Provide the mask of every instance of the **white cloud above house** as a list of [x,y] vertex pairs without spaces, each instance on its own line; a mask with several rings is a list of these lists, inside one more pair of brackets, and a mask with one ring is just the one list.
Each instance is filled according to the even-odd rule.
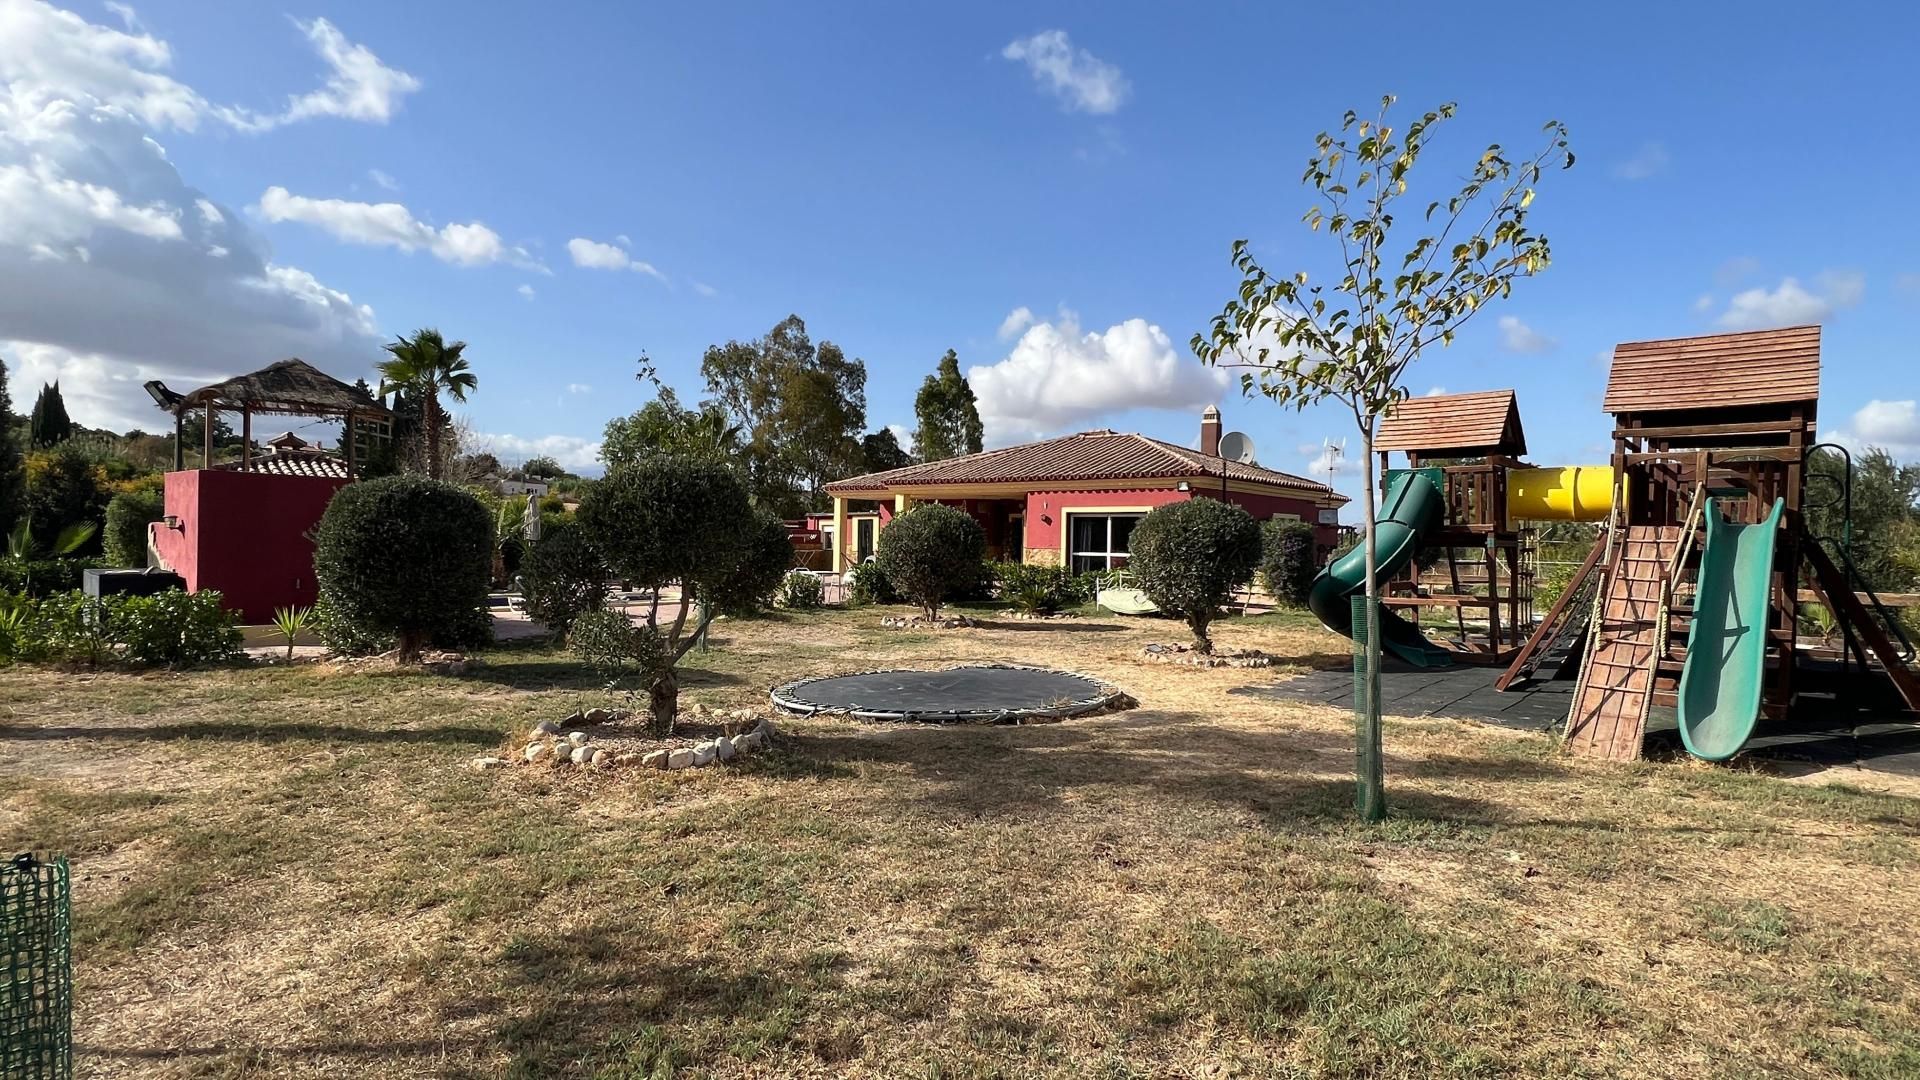
[[1225,372],[1204,367],[1172,342],[1163,329],[1140,318],[1128,319],[1100,331],[1084,332],[1072,312],[1065,312],[1027,327],[1004,359],[990,365],[972,367],[967,372],[990,443],[999,444],[1090,426],[1104,416],[1141,407],[1192,412],[1218,401],[1228,386]]
[[1000,341],[1010,341],[1035,323],[1036,319],[1032,311],[1025,306],[1019,306],[1008,314],[997,329],[996,336]]
[[577,267],[588,269],[615,271],[631,271],[649,275],[663,282],[667,280],[665,275],[653,265],[645,261],[634,259],[624,247],[575,236],[567,242],[567,249],[572,262]]
[[444,262],[467,267],[504,263],[531,269],[544,269],[526,249],[505,243],[497,232],[480,222],[456,223],[437,228],[416,218],[406,206],[397,202],[371,203],[296,195],[281,186],[269,187],[256,206],[263,219],[274,223],[291,222],[315,226],[341,242],[378,247],[389,247],[408,253],[425,250]]
[[1556,340],[1535,330],[1516,316],[1502,314],[1497,321],[1502,345],[1507,351],[1525,354],[1540,354],[1552,351],[1558,344]]
[[1065,110],[1100,115],[1115,113],[1131,94],[1131,87],[1120,68],[1074,45],[1066,31],[1053,29],[1015,40],[1004,47],[1001,54],[1004,59],[1021,63],[1026,67],[1036,84],[1054,96]]
[[538,456],[550,457],[569,470],[578,472],[597,471],[601,466],[599,459],[601,444],[599,440],[563,435],[523,436],[510,433],[476,433],[471,437],[478,448],[492,453],[504,462],[522,462]]
[[1872,448],[1883,449],[1904,460],[1920,457],[1920,402],[1913,399],[1895,400],[1874,399],[1854,413],[1842,429],[1821,432],[1823,440],[1838,442],[1857,452]]
[[1733,294],[1725,310],[1716,318],[1717,325],[1728,330],[1751,330],[1821,322],[1841,310],[1856,306],[1864,296],[1865,276],[1857,271],[1828,271],[1820,274],[1809,289],[1794,277],[1785,277],[1775,288],[1757,287]]
[[183,179],[161,141],[166,133],[233,118],[169,74],[171,49],[132,20],[123,31],[32,0],[0,0],[0,350],[16,388],[59,380],[75,420],[94,427],[158,429],[168,422],[140,388],[150,378],[187,388],[297,355],[346,380],[370,373],[381,352],[373,310],[300,268],[274,263],[266,241],[245,218]]
[[80,15],[38,0],[8,0],[0,5],[0,80],[6,81],[14,109],[28,118],[49,105],[86,103],[123,109],[154,130],[195,130],[207,119],[243,132],[256,133],[319,116],[385,124],[396,113],[405,97],[421,88],[417,77],[387,66],[367,47],[350,41],[326,19],[294,22],[328,70],[323,83],[315,90],[291,96],[283,109],[271,111],[213,103],[168,73],[174,58],[169,44],[145,31],[130,7],[111,9],[125,28],[92,23]]

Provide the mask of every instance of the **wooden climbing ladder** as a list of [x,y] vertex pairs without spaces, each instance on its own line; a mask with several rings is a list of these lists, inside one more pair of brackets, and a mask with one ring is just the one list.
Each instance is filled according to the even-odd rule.
[[1614,527],[1608,568],[1595,597],[1596,611],[1589,634],[1587,654],[1566,727],[1567,744],[1574,754],[1629,761],[1640,757],[1657,656],[1657,634],[1666,581],[1684,529],[1676,526],[1631,525]]

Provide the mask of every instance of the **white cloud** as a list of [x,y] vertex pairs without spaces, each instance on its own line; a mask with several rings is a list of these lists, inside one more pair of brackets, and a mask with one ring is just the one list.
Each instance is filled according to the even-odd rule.
[[999,326],[996,335],[999,340],[1006,341],[1012,339],[1034,324],[1036,320],[1032,310],[1021,305],[1008,314]]
[[968,374],[989,439],[997,443],[1060,431],[1085,424],[1106,414],[1138,408],[1192,411],[1219,400],[1227,384],[1226,373],[1204,367],[1175,347],[1162,328],[1135,317],[1098,332],[1083,333],[1073,313],[1063,312],[1052,322],[1040,322],[1028,327],[1006,357],[993,365],[971,367]]
[[632,258],[622,247],[578,237],[568,240],[567,249],[574,265],[581,268],[601,270],[629,270],[649,275],[661,281],[667,281],[665,275],[650,263]]
[[125,30],[98,24],[39,0],[0,1],[0,81],[7,83],[16,119],[24,122],[48,106],[63,102],[119,107],[154,129],[194,130],[207,118],[241,131],[258,132],[318,115],[381,123],[389,119],[403,97],[421,86],[413,76],[384,66],[370,50],[348,41],[324,18],[297,24],[329,67],[330,74],[321,89],[291,98],[285,111],[265,114],[246,107],[214,104],[166,72],[174,63],[170,45],[144,31],[129,7],[109,7],[125,24]]
[[1497,321],[1503,347],[1509,351],[1528,354],[1538,354],[1550,351],[1558,344],[1555,340],[1534,330],[1517,317],[1503,314]]
[[903,448],[912,448],[912,430],[905,425],[897,423],[886,424],[886,429],[893,434],[897,443]]
[[1435,385],[1431,387],[1426,391],[1424,396],[1442,396],[1448,393],[1447,387]]
[[1865,293],[1865,276],[1855,271],[1827,271],[1816,277],[1813,291],[1803,287],[1795,277],[1787,277],[1774,289],[1758,287],[1734,294],[1726,310],[1716,319],[1718,325],[1731,330],[1749,330],[1821,322],[1839,310],[1857,305]]
[[707,298],[711,298],[718,295],[718,289],[711,285],[696,280],[691,282],[691,286],[696,293],[701,296]]
[[1846,427],[1835,431],[1822,431],[1822,440],[1841,443],[1857,453],[1873,448],[1880,448],[1904,460],[1920,457],[1920,403],[1913,399],[1890,401],[1875,399],[1854,413]]
[[415,218],[405,205],[395,202],[369,203],[335,199],[317,199],[292,194],[283,187],[272,186],[262,195],[257,209],[268,222],[298,222],[319,228],[340,241],[364,245],[392,247],[407,253],[425,249],[443,261],[468,267],[504,262],[524,267],[544,269],[524,248],[507,245],[496,232],[480,222],[450,224],[438,229]]
[[530,284],[522,283],[517,287],[516,291],[519,295],[528,300],[534,299],[535,295],[535,289]]
[[592,388],[589,384],[575,383],[568,383],[565,389],[567,393],[577,395],[592,393]]
[[255,126],[269,127],[319,116],[328,116],[383,124],[390,120],[406,96],[421,89],[422,82],[411,74],[385,66],[368,47],[349,41],[324,17],[305,22],[294,21],[331,71],[322,88],[291,98],[286,109],[276,116],[258,119]]
[[187,388],[298,355],[348,380],[370,371],[380,352],[373,312],[300,269],[272,263],[266,243],[240,216],[184,181],[155,136],[156,129],[191,127],[206,106],[190,89],[156,72],[170,61],[165,42],[100,26],[36,2],[0,0],[0,348],[21,387],[59,379],[76,420],[87,425],[154,430],[166,423],[139,385],[156,377]]
[[625,234],[616,234],[615,239],[616,243],[623,247],[631,247],[631,242],[630,237]]
[[136,11],[130,5],[112,0],[106,0],[103,6],[108,12],[118,17],[129,32],[138,32],[143,28]]
[[400,186],[397,180],[389,174],[379,168],[370,168],[367,172],[369,179],[377,186],[385,190],[394,191],[400,190]]
[[539,456],[551,457],[569,470],[580,472],[599,469],[600,441],[565,435],[521,436],[509,433],[477,433],[473,437],[477,446],[492,453],[504,461],[524,461]]
[[1628,180],[1645,180],[1665,171],[1670,162],[1670,155],[1662,142],[1650,141],[1641,145],[1633,155],[1615,165],[1613,172],[1616,177]]
[[1920,298],[1920,273],[1910,272],[1903,272],[1896,275],[1893,283],[1896,291],[1910,298]]
[[1313,479],[1325,481],[1331,476],[1358,475],[1363,472],[1363,463],[1345,451],[1345,439],[1332,439],[1319,444],[1307,443],[1299,444],[1297,451],[1305,463],[1300,474]]
[[1712,293],[1703,293],[1694,300],[1693,309],[1697,314],[1704,314],[1711,311],[1718,301]]
[[1024,63],[1037,83],[1055,95],[1066,109],[1099,115],[1114,113],[1130,95],[1130,84],[1117,66],[1099,59],[1084,49],[1076,48],[1064,30],[1048,30],[1009,43],[1001,52],[1003,58]]

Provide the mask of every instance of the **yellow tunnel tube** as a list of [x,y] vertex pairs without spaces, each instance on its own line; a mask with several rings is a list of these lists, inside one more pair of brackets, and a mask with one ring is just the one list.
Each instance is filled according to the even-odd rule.
[[1507,513],[1510,520],[1561,521],[1601,521],[1606,519],[1611,506],[1614,480],[1612,466],[1568,466],[1545,468],[1516,468],[1507,471]]

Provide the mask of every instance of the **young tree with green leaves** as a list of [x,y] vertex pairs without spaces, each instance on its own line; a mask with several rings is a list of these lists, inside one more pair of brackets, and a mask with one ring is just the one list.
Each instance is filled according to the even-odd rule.
[[926,377],[916,395],[915,410],[918,427],[914,434],[914,453],[920,461],[935,461],[980,452],[983,448],[983,427],[970,383],[960,372],[957,354],[950,348],[939,362],[935,373]]
[[49,448],[71,437],[73,425],[66,409],[58,381],[44,385],[32,409],[29,427],[32,444],[37,447]]
[[742,442],[740,429],[714,403],[703,404],[697,411],[683,406],[672,388],[659,384],[656,398],[629,416],[612,419],[604,429],[600,458],[611,469],[659,455],[669,455],[736,464]]
[[384,347],[391,358],[379,365],[383,393],[390,389],[401,390],[420,402],[425,430],[428,476],[440,480],[443,471],[441,453],[444,419],[440,396],[443,392],[456,401],[464,403],[477,386],[477,380],[464,356],[465,341],[446,342],[438,329],[422,328],[409,337],[400,338]]
[[[1410,243],[1394,248],[1390,239],[1415,166],[1456,105],[1447,103],[1398,130],[1386,122],[1394,97],[1386,96],[1371,120],[1348,111],[1337,134],[1321,132],[1302,179],[1317,196],[1303,220],[1316,233],[1324,228],[1338,246],[1337,270],[1329,282],[1304,272],[1276,276],[1261,265],[1245,238],[1232,244],[1232,261],[1243,277],[1239,289],[1205,333],[1195,334],[1191,346],[1204,363],[1240,369],[1242,390],[1297,409],[1332,400],[1348,407],[1361,435],[1364,459],[1371,463],[1377,422],[1394,404],[1408,396],[1403,377],[1430,345],[1446,346],[1479,311],[1510,294],[1515,280],[1544,271],[1549,261],[1548,241],[1525,224],[1546,165],[1573,165],[1565,125],[1553,120],[1544,125],[1544,146],[1528,156],[1512,156],[1499,144],[1490,145],[1469,169],[1460,190],[1429,202],[1421,219],[1430,229]],[[1372,774],[1361,776],[1362,816],[1378,821],[1385,813],[1379,780],[1378,639],[1378,571],[1374,550],[1375,491],[1369,481],[1363,499],[1366,557],[1366,665],[1373,683],[1360,751]]]

